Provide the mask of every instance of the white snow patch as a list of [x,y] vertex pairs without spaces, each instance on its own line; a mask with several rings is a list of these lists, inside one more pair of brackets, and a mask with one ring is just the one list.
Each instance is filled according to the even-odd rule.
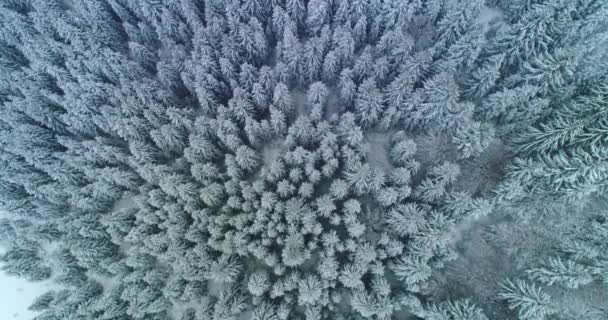
[[295,89],[290,91],[291,96],[293,100],[297,116],[299,116],[306,115],[310,113],[310,107],[307,102],[307,98],[306,93],[300,90]]
[[207,282],[207,285],[208,295],[217,297],[222,289],[224,289],[225,285],[225,284],[210,280],[210,281]]
[[460,162],[462,173],[455,183],[453,188],[459,191],[465,191],[474,194],[480,193],[482,195],[494,189],[502,179],[504,174],[503,170],[505,165],[509,160],[511,156],[508,148],[500,139],[495,138],[488,147],[480,156]]
[[46,262],[52,262],[52,254],[56,251],[61,247],[61,243],[57,241],[53,242],[46,242],[40,243],[41,247],[41,258]]
[[373,132],[375,133],[370,133],[365,136],[365,141],[363,145],[363,149],[366,154],[367,160],[371,166],[383,169],[388,172],[394,168],[389,159],[390,142],[391,132],[379,133]]
[[72,10],[76,10],[76,9],[75,5],[74,0],[62,0],[61,2],[67,9]]
[[252,319],[253,311],[251,310],[245,310],[238,316],[237,320],[247,320]]
[[[128,209],[137,208],[138,206],[135,200],[135,193],[131,194],[126,192],[121,199],[115,202],[111,210],[111,211],[115,211],[124,209]],[[122,254],[127,255],[127,251],[133,244],[128,241],[124,241],[116,242],[117,239],[113,239],[113,242],[119,246],[119,250]]]
[[180,303],[179,304],[173,303],[171,308],[169,312],[173,317],[173,319],[179,319],[181,315],[182,315],[189,309],[193,309],[198,312],[200,309],[200,301],[192,301],[191,299],[191,301]]
[[339,114],[343,113],[343,109],[339,101],[338,91],[337,87],[333,86],[328,88],[329,93],[325,110],[325,118],[327,119],[331,118],[331,116],[335,114]]
[[120,252],[125,255],[127,255],[128,250],[133,246],[133,243],[128,241],[123,241],[117,245],[119,245],[119,252]]
[[262,150],[262,158],[265,166],[269,166],[273,161],[281,155],[283,148],[283,139],[274,139],[265,144]]
[[503,16],[503,12],[497,8],[484,6],[481,10],[479,15],[477,19],[478,24],[482,25],[483,31],[484,34],[489,31],[491,25],[501,22]]
[[451,136],[440,134],[420,134],[413,137],[417,147],[417,152],[414,158],[422,164],[423,168],[428,166],[437,165],[447,161],[452,161],[457,158],[457,153],[455,147],[451,141]]
[[124,209],[128,209],[135,208],[137,207],[137,203],[135,202],[134,197],[124,197],[119,200],[115,202],[111,210],[114,211]]
[[114,288],[119,285],[120,285],[120,280],[117,276],[113,277],[109,277],[101,276],[90,273],[87,276],[102,285],[104,292],[106,292]]

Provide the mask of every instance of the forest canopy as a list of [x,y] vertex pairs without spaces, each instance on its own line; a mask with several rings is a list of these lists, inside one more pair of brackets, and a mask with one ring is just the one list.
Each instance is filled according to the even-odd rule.
[[203,320],[490,319],[551,320],[608,318],[608,146],[608,1],[599,0],[5,0],[0,2],[0,247],[0,267],[7,275],[54,284],[30,305],[36,320]]

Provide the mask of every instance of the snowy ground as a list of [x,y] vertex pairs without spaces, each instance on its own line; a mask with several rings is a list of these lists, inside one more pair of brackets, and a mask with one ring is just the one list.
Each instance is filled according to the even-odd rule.
[[[52,285],[50,280],[42,282],[34,283],[21,279],[9,276],[0,270],[0,319],[5,320],[28,320],[34,317],[36,313],[27,310],[36,297],[50,290]],[[0,254],[4,254],[6,249],[0,246]],[[7,213],[0,210],[0,219]]]
[[[0,270],[0,302],[0,319],[5,320],[28,320],[34,317],[35,313],[27,310],[28,306],[32,303],[35,298],[49,290],[52,284],[48,281],[36,283],[29,282],[25,280],[9,276]],[[0,252],[2,252],[3,248],[0,248]]]
[[394,168],[389,159],[390,139],[393,133],[392,132],[386,133],[378,133],[375,132],[366,134],[365,139],[364,150],[366,154],[368,162],[374,167],[383,169],[386,172],[390,172]]

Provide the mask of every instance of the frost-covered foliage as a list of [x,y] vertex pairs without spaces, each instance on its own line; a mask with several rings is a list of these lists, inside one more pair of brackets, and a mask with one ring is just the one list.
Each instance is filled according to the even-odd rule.
[[[545,318],[567,318],[604,319],[608,314],[608,292],[605,279],[606,243],[606,200],[599,198],[594,198],[584,205],[569,203],[530,203],[507,207],[499,206],[493,214],[500,218],[493,221],[485,218],[478,222],[461,240],[460,258],[450,263],[444,270],[435,270],[430,281],[434,283],[429,288],[435,297],[442,299],[466,294],[490,316],[510,318],[525,317],[526,309],[551,311],[553,315]],[[525,292],[550,303],[545,305],[548,309],[536,309],[533,304],[542,301],[525,298]],[[531,303],[524,308],[524,303]]]
[[511,309],[517,309],[519,319],[524,320],[537,320],[544,319],[546,316],[554,313],[554,308],[552,305],[551,297],[533,284],[530,284],[522,280],[517,280],[514,282],[507,280],[502,286],[502,291],[499,296],[502,299],[507,300]]
[[[34,281],[52,279],[58,288],[39,297],[30,308],[40,312],[37,319],[267,319],[401,319],[409,315],[427,319],[487,319],[485,312],[464,296],[434,302],[432,276],[460,255],[455,245],[470,224],[491,214],[495,207],[516,206],[533,198],[597,196],[606,190],[606,39],[608,4],[603,1],[453,0],[9,0],[0,2],[0,208],[8,214],[0,219],[1,267],[7,273]],[[564,252],[526,270],[529,281],[573,290],[608,282],[605,217],[601,215],[563,245]],[[525,320],[559,312],[537,285],[519,280],[504,283],[500,297]],[[510,164],[483,162],[497,140],[508,146],[502,153],[516,156]],[[482,175],[490,176],[497,190],[469,190],[461,180]]]

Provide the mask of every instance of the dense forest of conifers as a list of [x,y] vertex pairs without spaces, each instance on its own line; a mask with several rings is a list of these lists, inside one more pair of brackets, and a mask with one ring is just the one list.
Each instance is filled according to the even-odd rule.
[[604,199],[608,183],[608,0],[1,0],[0,7],[0,246],[5,249],[0,261],[3,272],[32,281],[52,281],[54,289],[39,296],[31,305],[37,320],[244,320],[399,319],[458,320],[516,319],[529,320],[608,319],[608,202]]

